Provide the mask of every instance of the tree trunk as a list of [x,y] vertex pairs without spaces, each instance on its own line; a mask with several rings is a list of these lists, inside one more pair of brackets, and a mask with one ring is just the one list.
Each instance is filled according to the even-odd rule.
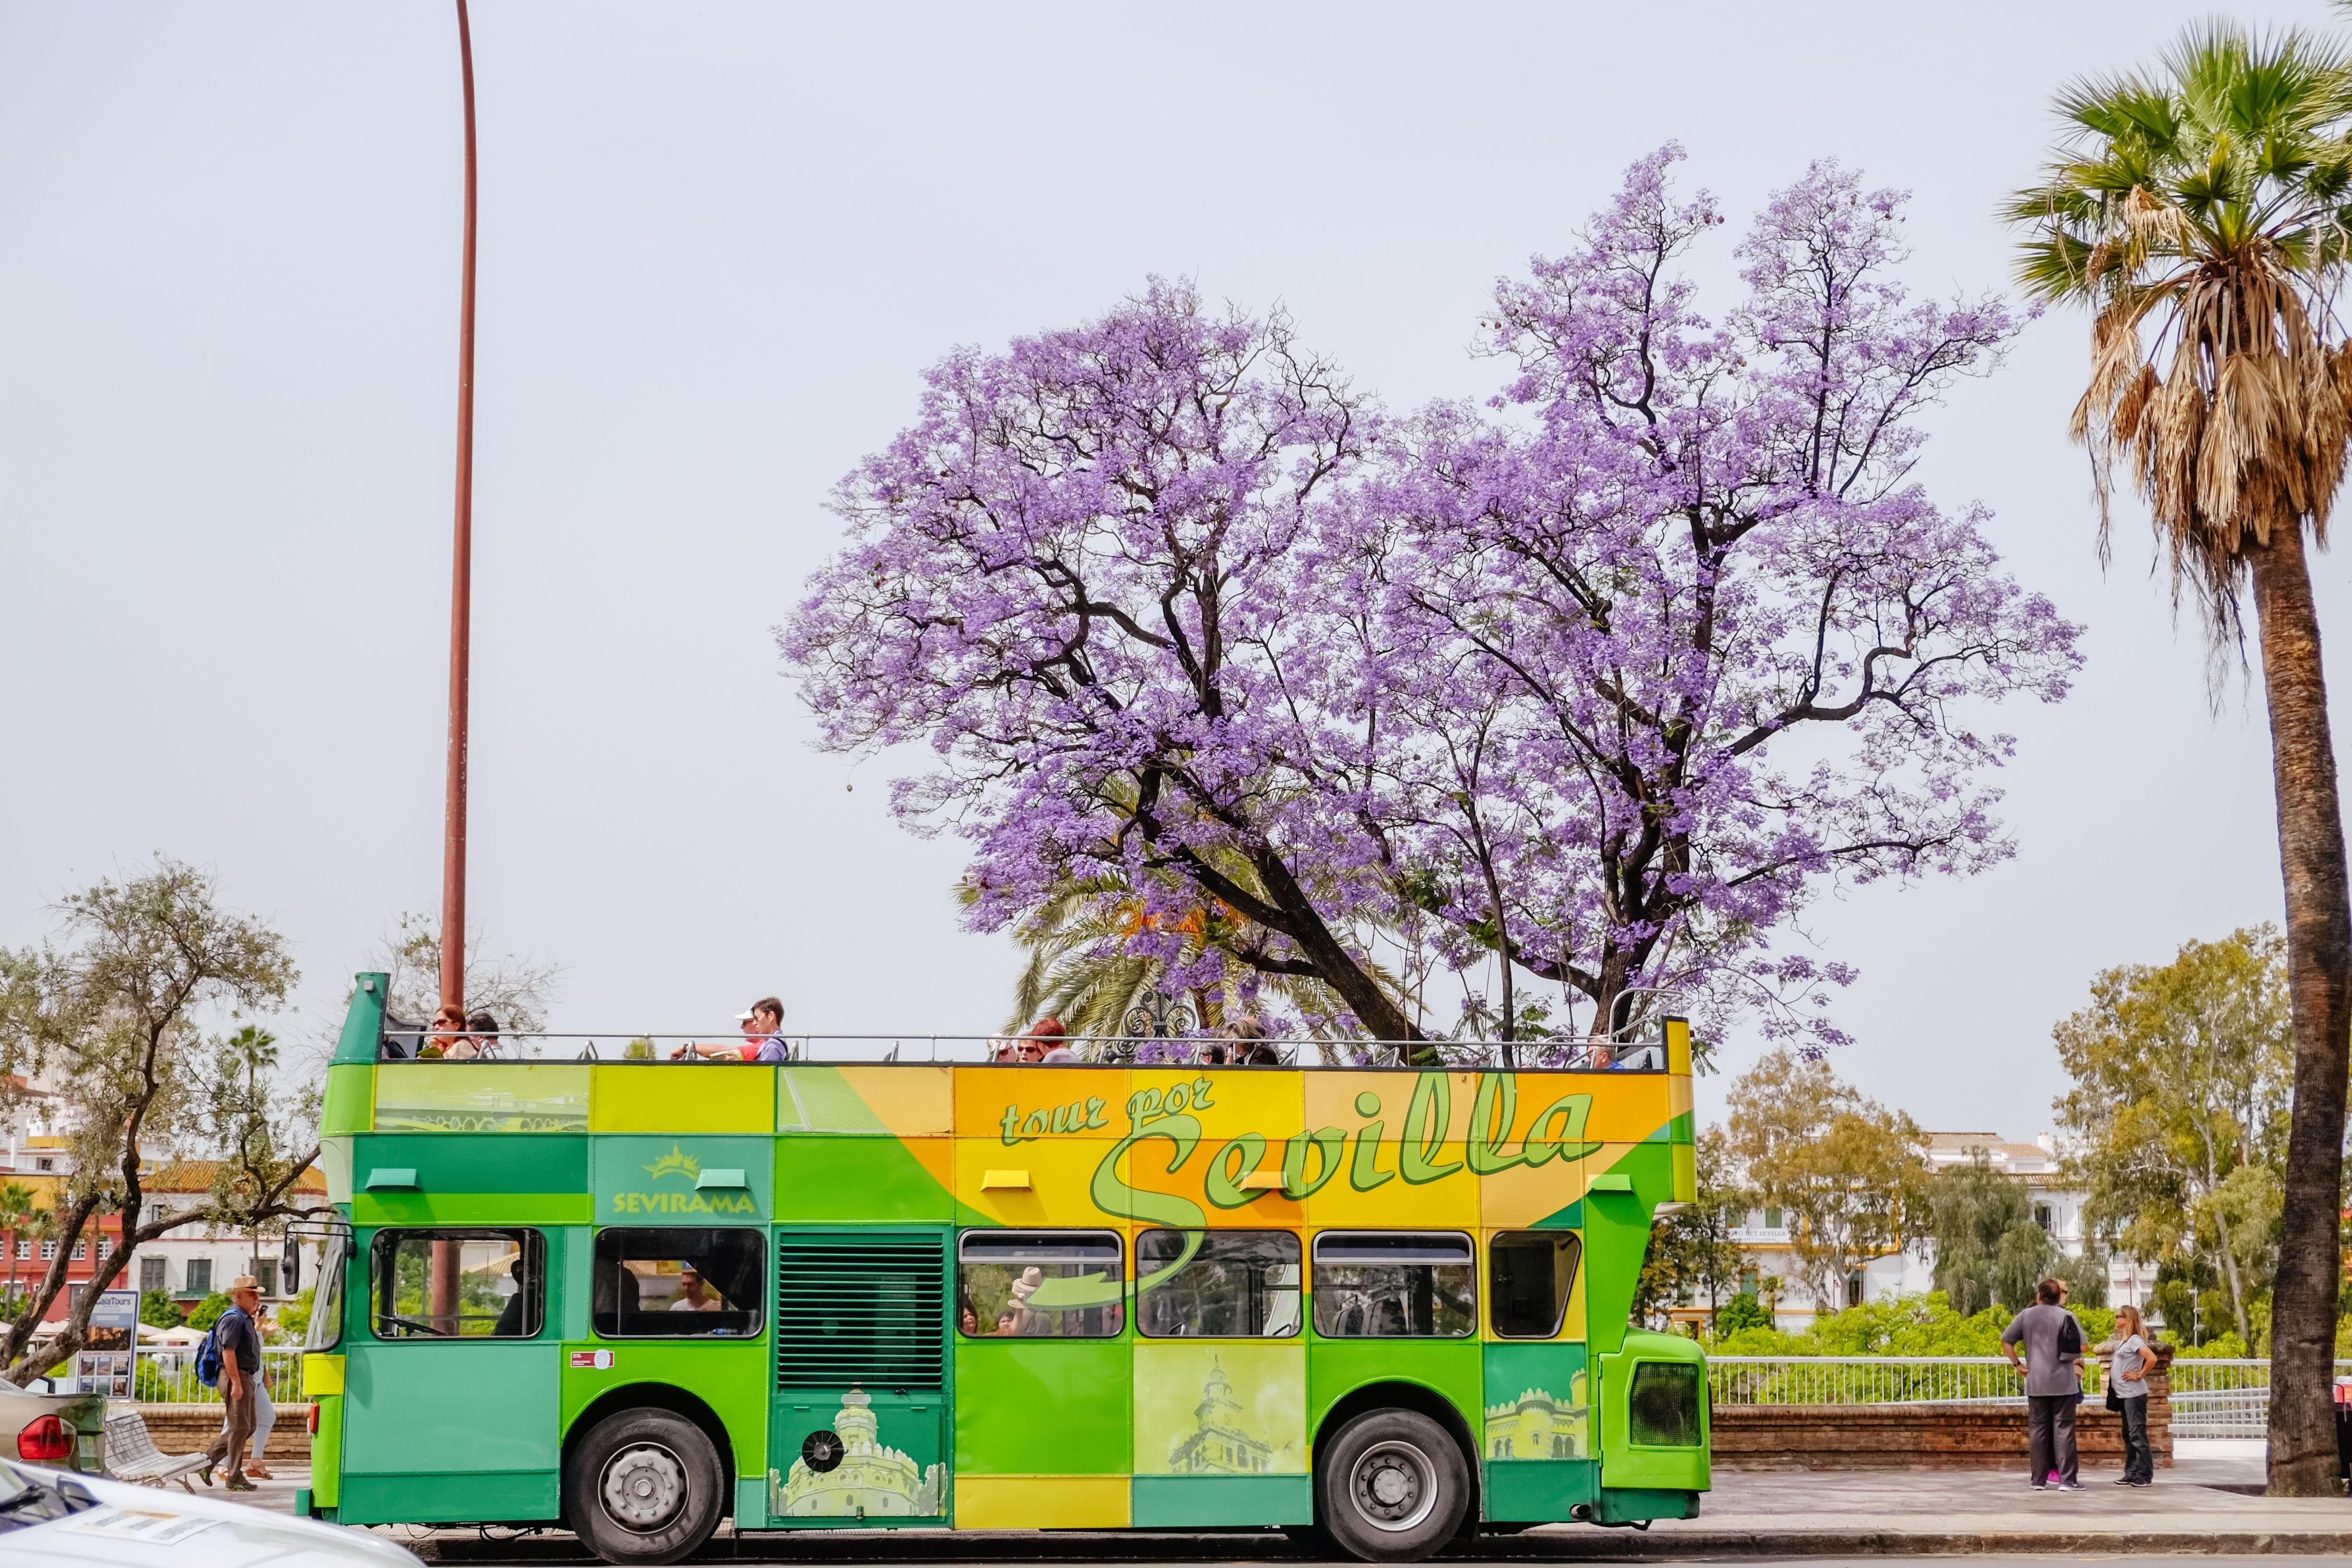
[[2352,903],[2325,691],[2319,633],[2300,528],[2274,528],[2270,543],[2249,550],[2272,737],[2294,1047],[2294,1094],[2284,1184],[2282,1242],[2273,1294],[2268,1486],[2270,1495],[2336,1495],[2339,1491],[2331,1383],[2341,1257],[2342,1160],[2352,1040]]

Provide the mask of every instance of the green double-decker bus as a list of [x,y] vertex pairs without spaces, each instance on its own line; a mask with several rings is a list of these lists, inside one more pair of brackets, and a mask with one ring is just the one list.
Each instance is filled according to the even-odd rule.
[[738,1531],[849,1529],[1305,1530],[1358,1559],[1416,1561],[1467,1530],[1691,1517],[1709,1480],[1706,1375],[1694,1343],[1628,1326],[1654,1215],[1694,1194],[1690,1066],[1685,1026],[1604,1069],[788,1061],[415,1060],[383,1015],[384,976],[362,974],[328,1077],[322,1156],[339,1223],[321,1273],[304,1375],[320,1408],[307,1513],[345,1522],[561,1524],[613,1563],[674,1562],[730,1516]]

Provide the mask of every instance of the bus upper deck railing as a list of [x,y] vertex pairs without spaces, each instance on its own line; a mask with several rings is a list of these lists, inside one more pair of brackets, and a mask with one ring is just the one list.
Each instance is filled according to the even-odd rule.
[[[1660,1039],[1436,1040],[1408,1042],[1311,1037],[1248,1040],[1222,1036],[976,1037],[905,1034],[830,1035],[778,1033],[775,1037],[793,1063],[983,1065],[1019,1062],[1022,1046],[1066,1047],[1080,1066],[1276,1066],[1305,1068],[1430,1068],[1472,1069],[1666,1071],[1668,1052]],[[727,1036],[575,1032],[474,1034],[400,1022],[382,1031],[380,1059],[415,1059],[430,1045],[469,1041],[480,1054],[463,1058],[425,1057],[453,1067],[474,1062],[637,1061],[688,1065],[743,1058],[736,1052],[757,1042]],[[697,1047],[728,1047],[724,1056],[704,1056]]]

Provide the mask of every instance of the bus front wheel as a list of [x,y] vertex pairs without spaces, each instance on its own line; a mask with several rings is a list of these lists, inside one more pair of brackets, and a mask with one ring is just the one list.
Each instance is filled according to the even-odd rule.
[[1322,1447],[1318,1469],[1319,1523],[1347,1554],[1370,1563],[1414,1562],[1429,1557],[1454,1537],[1465,1518],[1470,1496],[1469,1468],[1458,1445],[1435,1421],[1415,1411],[1393,1408],[1372,1411],[1350,1420]]
[[597,1556],[613,1564],[665,1564],[679,1561],[703,1543],[717,1527],[723,1503],[724,1479],[718,1453],[707,1435],[693,1423],[667,1410],[638,1408],[618,1412],[599,1422],[573,1449],[564,1469],[565,1509],[574,1531]]

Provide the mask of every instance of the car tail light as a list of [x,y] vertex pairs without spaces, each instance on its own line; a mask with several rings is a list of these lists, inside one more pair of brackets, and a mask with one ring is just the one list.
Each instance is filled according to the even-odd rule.
[[314,1437],[320,1433],[320,1406],[314,1402],[310,1406],[307,1419],[308,1433]]
[[23,1460],[56,1464],[71,1457],[76,1432],[75,1428],[54,1414],[43,1414],[21,1429],[17,1436],[17,1450]]

